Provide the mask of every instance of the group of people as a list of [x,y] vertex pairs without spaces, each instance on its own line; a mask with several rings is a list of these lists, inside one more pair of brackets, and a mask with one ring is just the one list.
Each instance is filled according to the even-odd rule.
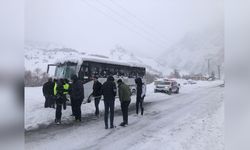
[[[115,99],[117,92],[118,94],[121,106],[122,116],[123,114],[123,120],[120,124],[120,126],[124,126],[128,125],[128,111],[129,105],[131,101],[131,97],[132,93],[128,85],[123,82],[122,79],[117,80],[117,87],[113,77],[111,76],[107,77],[107,81],[102,84],[102,83],[98,81],[98,77],[94,76],[93,79],[94,83],[93,84],[93,89],[92,96],[94,97],[95,111],[95,115],[99,117],[100,113],[99,108],[99,104],[103,95],[104,106],[105,110],[104,111],[104,115],[105,129],[114,128],[114,115]],[[83,82],[75,75],[71,76],[72,82],[70,85],[67,79],[54,80],[53,82],[51,78],[43,85],[43,93],[45,97],[45,107],[49,107],[56,108],[55,123],[60,124],[61,122],[62,108],[66,109],[67,93],[70,97],[72,110],[72,116],[75,116],[75,121],[81,121],[81,105],[83,101],[84,97],[84,91]],[[135,78],[136,88],[136,114],[139,114],[139,108],[141,109],[140,114],[143,115],[144,108],[143,107],[143,103],[146,91],[146,85],[143,83],[141,78]],[[110,125],[108,122],[108,118],[110,118]]]
[[45,103],[44,107],[47,108],[54,108],[56,109],[55,118],[55,123],[59,124],[61,123],[62,109],[66,110],[66,102],[69,101],[66,95],[70,95],[71,104],[72,110],[72,116],[75,116],[75,120],[77,121],[81,121],[81,105],[83,101],[84,97],[84,90],[82,81],[78,79],[79,78],[75,75],[71,76],[72,81],[71,85],[67,79],[58,79],[60,80],[55,79],[52,82],[52,78],[49,78],[48,82],[46,82],[43,86],[43,94],[45,98]]

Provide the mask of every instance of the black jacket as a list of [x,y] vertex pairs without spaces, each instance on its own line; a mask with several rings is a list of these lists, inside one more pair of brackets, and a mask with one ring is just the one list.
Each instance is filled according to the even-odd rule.
[[135,80],[136,86],[137,90],[136,88],[137,93],[136,96],[140,98],[141,98],[142,90],[142,83],[143,85],[141,78],[136,78]]
[[108,77],[107,81],[104,83],[101,89],[102,89],[102,94],[104,97],[104,101],[108,101],[115,100],[115,98],[117,90],[116,85],[114,81],[114,78],[112,77]]
[[79,80],[75,80],[77,81],[73,81],[73,83],[71,85],[69,90],[70,98],[75,100],[79,100],[83,101],[84,97],[84,91],[83,82]]
[[97,96],[101,96],[102,95],[102,91],[101,87],[102,89],[102,85],[99,81],[95,81],[97,82],[94,82],[93,87],[93,91],[92,95],[96,97]]
[[55,95],[62,97],[65,95],[63,94],[65,90],[64,91],[63,84],[61,82],[57,82],[57,87],[56,88],[57,94]]
[[46,82],[43,86],[42,91],[43,89],[43,95],[46,96],[51,96],[55,93],[53,93],[54,83],[52,82]]

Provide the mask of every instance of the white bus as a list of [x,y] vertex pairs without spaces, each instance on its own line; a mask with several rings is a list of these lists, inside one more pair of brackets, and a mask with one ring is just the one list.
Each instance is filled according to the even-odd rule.
[[141,77],[144,82],[145,82],[145,76],[146,70],[144,67],[130,63],[123,62],[111,60],[103,58],[94,58],[96,57],[91,58],[85,57],[87,58],[77,59],[66,59],[59,61],[55,64],[49,64],[47,69],[47,73],[48,73],[51,66],[55,66],[55,71],[53,77],[57,79],[64,79],[66,78],[70,80],[71,76],[75,73],[79,78],[79,79],[83,81],[84,85],[84,102],[85,104],[90,96],[91,96],[93,83],[93,76],[97,76],[99,81],[103,84],[107,79],[107,77],[111,75],[115,78],[115,83],[118,79],[122,79],[126,84],[130,86],[132,93],[136,93],[135,78],[140,77]]

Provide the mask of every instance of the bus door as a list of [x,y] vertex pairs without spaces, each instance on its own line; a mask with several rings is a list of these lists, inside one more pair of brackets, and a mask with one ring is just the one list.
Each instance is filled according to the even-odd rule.
[[79,70],[79,75],[78,75],[81,80],[85,83],[89,81],[89,76],[90,72],[89,67],[87,64],[83,64],[81,67],[80,72]]

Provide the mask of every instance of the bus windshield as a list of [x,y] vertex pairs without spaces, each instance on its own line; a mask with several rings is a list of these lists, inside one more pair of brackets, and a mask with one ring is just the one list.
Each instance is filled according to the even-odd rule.
[[55,76],[57,78],[65,78],[70,79],[73,74],[76,74],[76,65],[70,64],[71,65],[64,64],[62,65],[60,65],[56,67]]

